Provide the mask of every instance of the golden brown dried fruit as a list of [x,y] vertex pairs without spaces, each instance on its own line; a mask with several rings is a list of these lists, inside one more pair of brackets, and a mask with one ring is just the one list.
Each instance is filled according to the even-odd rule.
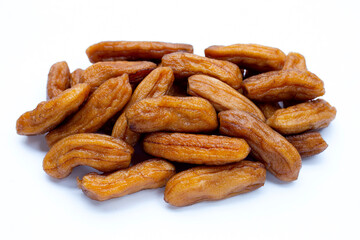
[[301,166],[301,158],[298,152],[293,145],[290,144],[286,139],[263,122],[249,114],[245,112],[236,110],[227,110],[219,113],[220,125],[220,132],[226,135],[244,138],[250,146],[253,154],[257,159],[263,162],[268,170],[281,180],[286,181],[292,181],[297,179]]
[[179,53],[166,54],[162,59],[162,66],[168,66],[173,70],[175,77],[186,78],[192,75],[199,74],[203,74],[211,76],[216,78],[226,83],[235,89],[239,89],[241,86],[242,78],[242,74],[239,68],[235,64],[225,61],[217,60],[204,57],[189,53]]
[[38,104],[36,108],[21,115],[17,120],[16,125],[17,133],[21,135],[33,135],[42,134],[47,132],[53,129],[58,125],[68,116],[73,113],[77,111],[80,106],[86,99],[90,91],[90,86],[87,84],[80,84],[70,89],[68,89],[62,92],[57,96],[47,101],[44,101]]
[[101,61],[107,61],[130,60],[141,60],[160,61],[163,56],[170,53],[177,52],[187,52],[192,53],[193,49],[192,45],[187,44],[171,43],[162,42],[142,41],[108,41],[95,44],[89,47],[86,51],[86,53],[91,63],[95,63]]
[[175,173],[175,167],[170,163],[164,160],[158,159],[150,159],[125,169],[119,170],[113,173],[106,175],[102,175],[95,173],[90,173],[84,176],[82,180],[78,180],[78,186],[89,198],[100,201],[108,200],[108,199],[120,197],[146,189],[151,189],[163,187],[166,183]]
[[49,99],[51,99],[70,87],[70,73],[68,65],[65,61],[61,61],[63,62],[58,62],[52,65],[49,72],[48,76],[47,87],[47,94]]
[[294,100],[309,100],[324,95],[325,91],[323,81],[314,74],[308,71],[290,70],[284,71],[274,71],[261,74],[245,79],[243,83],[244,94],[250,99],[260,101],[271,101]]
[[198,132],[215,130],[218,126],[216,112],[212,105],[205,99],[197,97],[184,97],[162,96],[161,97],[144,99],[132,105],[126,112],[126,116],[128,125],[132,131],[140,133],[160,131]]
[[270,118],[274,113],[277,110],[281,108],[281,107],[278,102],[267,102],[263,103],[258,103],[257,105],[260,109],[264,115],[266,119]]
[[133,146],[137,143],[140,138],[141,134],[133,131],[129,128],[125,114],[125,112],[123,112],[116,121],[116,122],[113,127],[111,135],[114,137],[124,140],[124,141]]
[[171,68],[165,67],[159,67],[151,72],[137,87],[134,92],[125,108],[113,127],[112,136],[118,138],[122,139],[134,147],[140,136],[140,134],[133,132],[128,126],[125,115],[125,111],[131,106],[135,103],[143,99],[147,98],[158,97],[167,94],[171,87],[174,80],[174,76]]
[[259,108],[251,101],[234,89],[225,83],[217,79],[204,75],[194,75],[188,78],[188,94],[204,98],[210,102],[214,107],[217,111],[232,110],[242,110],[251,113],[256,116],[263,121],[265,121],[265,117]]
[[72,87],[81,82],[81,78],[82,74],[84,71],[85,70],[79,68],[75,70],[70,74],[70,86]]
[[105,81],[111,78],[118,77],[125,73],[129,75],[129,79],[130,83],[135,83],[140,81],[154,69],[156,68],[156,64],[151,62],[141,61],[127,62],[129,61],[118,61],[114,62],[100,62],[92,65],[86,69],[84,71],[81,77],[81,82],[89,83],[93,91]]
[[297,149],[301,156],[303,158],[311,156],[318,154],[322,152],[326,149],[328,145],[327,144],[321,136],[322,135],[318,132],[306,132],[308,133],[304,133],[296,135],[286,136],[286,139]]
[[283,70],[294,70],[292,69],[303,71],[307,71],[306,62],[304,56],[298,53],[292,52],[290,52],[286,57],[284,65],[282,69]]
[[85,104],[75,115],[62,125],[46,134],[46,140],[49,146],[52,146],[54,143],[67,136],[78,133],[95,132],[109,119],[123,108],[130,98],[132,91],[127,74],[125,74],[120,77],[110,79],[103,83],[89,98]]
[[133,154],[133,148],[122,140],[113,138],[107,135],[86,133],[75,134],[62,139],[53,146],[46,155],[43,162],[43,170],[49,175],[55,178],[64,178],[68,176],[74,167],[81,165],[89,166],[104,172],[113,171],[122,168],[128,167],[130,163],[132,152]]
[[223,46],[211,46],[205,49],[205,56],[208,57],[222,60],[226,60],[232,62],[236,64],[241,68],[250,69],[261,72],[279,70],[283,67],[286,55],[279,49],[260,45],[256,44],[233,44],[235,45]]
[[145,137],[143,143],[144,150],[149,154],[154,156],[163,158],[174,161],[197,164],[214,165],[221,165],[229,163],[241,161],[249,154],[250,148],[246,141],[242,139],[223,136],[194,134],[178,133],[167,133],[162,132],[158,133],[153,133]]
[[224,199],[243,193],[249,192],[259,188],[264,185],[266,177],[266,171],[262,163],[243,160],[239,163],[235,163],[222,166],[203,166],[197,167],[178,173],[170,179],[166,185],[164,196],[164,200],[170,204],[179,207],[186,206],[203,201],[209,201]]
[[148,98],[153,98],[162,96],[166,94],[169,90],[174,80],[174,76],[171,68],[167,67],[159,67],[151,72],[146,78],[142,80],[135,90],[129,102],[123,111],[125,111],[131,107],[135,103],[143,99]]
[[319,99],[310,101],[292,106],[290,107],[277,110],[266,122],[269,126],[273,128],[282,134],[295,134],[304,132],[310,130],[315,130],[327,127],[330,123],[336,116],[336,109],[323,99]]

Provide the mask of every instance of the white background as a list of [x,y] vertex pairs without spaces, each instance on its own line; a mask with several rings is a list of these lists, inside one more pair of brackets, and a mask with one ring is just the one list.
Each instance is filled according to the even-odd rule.
[[[206,239],[328,239],[359,239],[360,206],[359,185],[359,102],[360,91],[359,66],[360,45],[359,28],[359,1],[224,1],[108,1],[10,1],[0,0],[0,26],[1,128],[1,156],[0,239],[74,239],[78,238],[131,239]],[[196,53],[203,56],[203,49],[213,44],[256,43],[280,48],[285,52],[294,51],[302,53],[306,57],[308,69],[318,75],[325,82],[326,92],[324,98],[337,108],[337,117],[328,128],[321,132],[330,147],[320,155],[304,160],[298,181],[290,183],[281,183],[269,173],[265,186],[256,191],[221,201],[200,203],[189,207],[173,208],[163,201],[163,189],[148,190],[105,202],[97,202],[89,199],[77,188],[75,179],[91,169],[78,167],[66,180],[53,180],[42,171],[42,160],[47,150],[43,136],[32,137],[18,136],[15,130],[16,119],[24,112],[33,109],[41,101],[46,99],[46,84],[49,68],[55,62],[66,60],[72,70],[89,66],[85,51],[89,45],[106,40],[152,40],[193,44]]]

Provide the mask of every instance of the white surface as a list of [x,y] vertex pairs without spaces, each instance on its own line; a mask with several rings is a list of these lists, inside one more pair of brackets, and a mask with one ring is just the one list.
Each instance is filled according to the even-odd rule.
[[[82,238],[127,239],[185,239],[317,239],[360,239],[358,230],[360,210],[358,138],[359,134],[358,111],[359,87],[359,26],[360,22],[358,1],[232,1],[177,1],[173,3],[168,1],[6,1],[0,0],[1,47],[0,66],[2,88],[1,95],[1,136],[2,162],[0,210],[1,216],[0,239],[77,239]],[[105,40],[151,40],[192,43],[196,53],[202,55],[205,48],[213,44],[255,43],[282,48],[283,52],[296,51],[305,55],[309,69],[324,80],[326,89],[325,99],[338,109],[336,120],[321,133],[329,146],[327,150],[318,156],[304,160],[299,179],[291,183],[280,183],[270,173],[264,187],[256,191],[217,202],[206,202],[183,208],[174,208],[163,202],[163,189],[143,191],[121,198],[99,203],[88,199],[76,186],[75,178],[86,173],[90,169],[78,167],[68,179],[54,181],[42,171],[42,161],[47,149],[43,137],[26,137],[16,135],[15,126],[16,119],[24,112],[32,109],[47,96],[45,91],[48,71],[51,65],[58,61],[66,60],[72,70],[90,66],[84,51],[89,45]]]

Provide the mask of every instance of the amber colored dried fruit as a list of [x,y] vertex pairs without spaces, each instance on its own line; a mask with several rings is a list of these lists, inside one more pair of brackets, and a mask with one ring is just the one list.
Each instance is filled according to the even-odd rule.
[[92,65],[86,69],[84,71],[81,77],[81,82],[89,83],[93,91],[105,81],[111,78],[118,77],[125,73],[129,75],[129,79],[130,83],[135,83],[140,81],[154,69],[156,68],[156,64],[151,62],[141,61],[136,61],[132,62],[126,61],[118,61],[114,62],[100,62]]
[[42,134],[47,132],[53,129],[58,125],[68,116],[73,113],[77,111],[79,107],[86,99],[90,91],[90,86],[87,84],[80,84],[70,89],[68,89],[62,92],[57,96],[47,101],[44,101],[38,104],[36,108],[21,115],[17,120],[16,125],[17,133],[21,135],[33,135]]
[[70,86],[72,87],[81,82],[81,78],[82,74],[84,71],[85,70],[79,68],[75,70],[70,74]]
[[234,89],[225,83],[215,78],[204,75],[194,75],[188,78],[188,94],[204,98],[210,102],[214,107],[217,111],[232,110],[242,110],[251,113],[256,116],[263,121],[265,121],[265,117],[261,111],[254,103]]
[[282,69],[283,70],[294,70],[292,69],[303,71],[307,71],[306,63],[305,58],[304,56],[298,53],[292,52],[290,52],[286,57],[284,65]]
[[124,140],[124,141],[133,146],[137,143],[140,138],[141,134],[139,133],[133,132],[129,127],[127,123],[127,118],[126,120],[125,112],[123,112],[116,121],[113,127],[112,131],[111,136]]
[[78,187],[90,198],[95,200],[102,201],[127,195],[146,189],[162,188],[170,178],[175,174],[175,167],[170,163],[164,160],[158,159],[150,159],[125,169],[119,170],[110,174],[102,175],[95,173],[90,173],[84,176],[82,180],[78,180]]
[[286,56],[281,50],[276,48],[254,44],[233,44],[235,45],[223,46],[211,46],[205,49],[205,56],[216,59],[225,60],[232,62],[236,64],[241,68],[250,69],[261,72],[271,71],[278,70],[282,69]]
[[214,165],[221,165],[229,163],[241,161],[249,154],[250,148],[246,141],[242,139],[223,136],[180,133],[169,133],[162,132],[158,133],[153,133],[146,136],[143,141],[144,151],[151,155],[174,161],[197,164]]
[[144,99],[132,105],[126,112],[126,116],[128,124],[131,130],[135,132],[141,133],[159,131],[197,132],[207,131],[211,131],[216,129],[218,125],[216,112],[212,105],[205,99],[197,97],[183,97],[163,96],[161,97]]
[[48,76],[47,87],[47,94],[49,99],[51,99],[70,87],[70,73],[68,65],[65,61],[61,61],[63,62],[58,62],[52,65],[49,72]]
[[259,160],[265,164],[266,168],[278,178],[284,181],[292,181],[297,179],[301,166],[301,158],[298,152],[293,145],[288,142],[284,137],[272,129],[266,124],[253,116],[243,111],[233,110],[219,112],[220,128],[220,132],[226,135],[244,138],[250,146],[253,155]]
[[266,119],[270,118],[275,112],[277,110],[281,108],[281,107],[278,102],[267,102],[263,103],[257,103],[257,105],[260,109],[264,115]]
[[180,51],[192,53],[193,49],[192,45],[187,44],[171,43],[162,42],[142,41],[105,41],[92,45],[85,51],[91,63],[95,63],[101,61],[107,61],[130,60],[141,60],[160,61],[163,56],[167,54]]
[[123,108],[130,98],[132,91],[131,87],[129,83],[127,74],[125,74],[120,77],[110,79],[103,83],[89,98],[85,104],[77,113],[61,126],[49,132],[46,136],[46,140],[49,146],[52,146],[54,143],[67,136],[78,133],[86,133],[95,132],[103,126],[109,119]]
[[232,87],[238,90],[241,86],[242,80],[242,74],[239,68],[235,64],[225,61],[217,60],[204,57],[189,53],[179,53],[166,54],[162,59],[162,66],[167,66],[173,69],[175,77],[186,78],[192,75],[199,74],[203,74],[211,76],[216,78],[226,83]]
[[164,200],[170,204],[179,207],[191,205],[203,201],[208,201],[219,200],[235,196],[239,194],[249,192],[259,188],[264,185],[266,177],[266,171],[263,164],[244,160],[240,162],[221,166],[199,166],[179,173],[173,176],[166,184],[164,196]]
[[318,132],[308,132],[296,135],[286,136],[286,138],[298,151],[303,158],[315,155],[320,153],[324,151],[328,146],[324,139],[322,138],[320,133]]
[[136,88],[131,98],[113,127],[112,136],[122,139],[134,147],[140,136],[140,134],[133,132],[128,126],[125,115],[125,111],[131,106],[135,103],[143,99],[147,98],[158,97],[167,94],[171,87],[174,80],[174,76],[171,68],[165,67],[159,67],[151,72],[147,77],[144,78]]
[[292,106],[290,107],[277,110],[266,122],[269,126],[273,128],[282,134],[295,134],[304,132],[310,130],[315,130],[327,127],[330,123],[336,116],[336,109],[323,99],[319,99],[310,101]]
[[167,67],[159,67],[151,72],[146,78],[142,80],[135,90],[129,102],[123,111],[125,111],[131,107],[135,103],[143,99],[148,98],[153,98],[162,96],[168,92],[174,80],[174,76],[171,68]]
[[250,99],[260,101],[271,101],[294,100],[309,100],[324,95],[325,91],[323,81],[314,74],[308,71],[290,70],[284,71],[273,71],[264,73],[245,79],[243,83],[244,94]]
[[43,161],[43,170],[49,175],[55,178],[64,178],[68,176],[74,167],[81,165],[89,166],[104,172],[112,171],[130,166],[131,156],[133,152],[133,148],[122,140],[113,138],[107,135],[86,133],[81,134],[75,134],[62,139],[53,146],[46,155]]

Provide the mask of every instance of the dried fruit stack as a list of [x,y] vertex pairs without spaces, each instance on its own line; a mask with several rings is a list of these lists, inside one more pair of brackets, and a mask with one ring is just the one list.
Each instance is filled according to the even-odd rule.
[[[35,109],[20,116],[16,124],[17,133],[21,135],[34,135],[47,133],[45,137],[50,149],[43,160],[43,170],[53,178],[63,178],[69,175],[75,166],[86,165],[105,173],[90,173],[78,180],[78,185],[88,197],[101,201],[130,194],[144,189],[165,187],[164,200],[173,206],[184,206],[207,200],[218,200],[254,190],[264,185],[267,170],[284,182],[297,180],[301,166],[301,159],[323,152],[327,147],[318,130],[328,126],[335,117],[336,109],[319,97],[325,94],[323,81],[307,69],[304,57],[297,53],[285,54],[279,49],[252,44],[237,44],[229,46],[211,46],[205,50],[205,57],[193,54],[193,47],[188,44],[178,44],[158,42],[119,42],[103,42],[90,46],[86,52],[93,65],[84,70],[77,69],[71,73],[66,62],[55,63],[50,70],[47,84],[48,100],[40,103]],[[136,164],[130,159],[136,159],[138,153],[133,148],[139,142],[145,152],[155,157]]]

